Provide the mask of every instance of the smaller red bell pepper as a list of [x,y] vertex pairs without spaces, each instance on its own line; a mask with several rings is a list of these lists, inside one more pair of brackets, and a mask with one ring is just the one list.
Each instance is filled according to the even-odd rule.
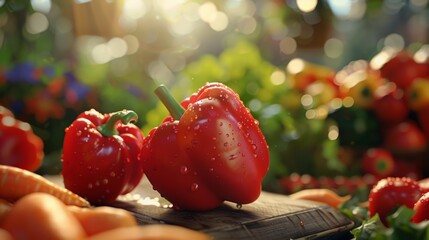
[[33,133],[31,125],[25,122],[15,119],[13,113],[3,106],[0,106],[0,165],[6,165],[13,166],[32,171],[38,170],[42,163],[44,156],[43,146],[44,146],[42,139]]
[[189,210],[208,210],[218,207],[225,201],[235,202],[239,205],[251,203],[257,199],[261,192],[261,183],[268,170],[269,162],[269,153],[267,144],[257,122],[243,104],[238,94],[228,87],[219,83],[209,83],[179,105],[171,96],[165,86],[158,88],[156,93],[171,114],[160,126],[153,129],[145,139],[142,157],[146,176],[157,191],[164,197],[171,202],[176,209]]
[[62,173],[64,180],[65,187],[75,193],[85,198],[92,203],[96,204],[100,204],[112,202],[120,195],[128,193],[134,189],[140,181],[143,175],[142,163],[140,157],[141,150],[144,138],[143,134],[139,128],[130,122],[137,120],[137,115],[135,112],[126,110],[108,114],[102,114],[93,109],[80,114],[77,118],[66,130],[64,141],[62,160]]

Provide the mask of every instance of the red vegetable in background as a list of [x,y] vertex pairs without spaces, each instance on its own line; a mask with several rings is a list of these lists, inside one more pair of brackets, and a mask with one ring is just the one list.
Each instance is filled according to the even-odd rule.
[[377,177],[382,178],[392,175],[394,171],[395,162],[393,157],[391,153],[387,150],[383,148],[372,148],[367,150],[364,154],[362,161],[362,166],[365,173],[371,174]]
[[421,152],[427,149],[427,140],[423,132],[419,128],[415,122],[411,121],[406,121],[398,124],[394,126],[386,131],[385,141],[385,145],[387,149],[388,149],[393,153],[412,153]]
[[388,93],[382,96],[377,97],[374,102],[373,109],[375,114],[379,120],[383,123],[398,123],[407,119],[409,113],[409,109],[405,100],[403,90],[397,89],[393,89]]
[[397,207],[401,206],[405,206],[412,209],[414,205],[421,196],[422,195],[422,191],[418,183],[414,180],[410,178],[404,178],[386,177],[388,178],[381,179],[371,190],[369,195],[368,206],[369,213],[371,217],[378,213],[380,219],[386,227],[388,225],[386,217],[394,211]]
[[107,203],[115,200],[119,195],[128,193],[135,188],[140,181],[143,175],[143,170],[140,158],[140,154],[144,138],[142,133],[139,128],[130,122],[136,120],[137,116],[135,112],[126,110],[104,115],[93,109],[80,114],[77,118],[66,130],[64,141],[63,154],[62,158],[63,164],[63,173],[65,187],[79,195],[84,197],[92,203]]
[[31,171],[37,170],[41,165],[44,157],[43,146],[43,142],[38,136],[34,134],[31,127],[28,123],[15,119],[13,114],[7,109],[1,106],[0,107],[0,164],[17,167]]
[[396,84],[400,88],[404,89],[408,89],[415,79],[429,75],[427,68],[425,64],[416,62],[413,57],[409,52],[405,51],[400,51],[393,56],[389,61],[384,64],[380,70],[383,77],[388,79]]
[[173,119],[168,117],[164,123],[151,131],[145,140],[143,150],[145,174],[155,189],[159,192],[177,208],[191,210],[207,210],[218,207],[224,200],[242,204],[251,203],[257,199],[261,191],[261,183],[268,169],[269,163],[269,153],[267,144],[258,124],[233,90],[220,83],[211,83],[206,85],[188,99],[182,102],[182,106],[187,106],[185,111],[168,93],[167,89],[162,86],[155,91],[169,110]]

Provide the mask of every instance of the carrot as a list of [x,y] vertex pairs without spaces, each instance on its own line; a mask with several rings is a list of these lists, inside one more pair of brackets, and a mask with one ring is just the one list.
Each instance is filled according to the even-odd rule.
[[349,200],[351,196],[349,195],[343,196],[339,196],[338,194],[331,190],[327,189],[306,189],[299,191],[288,196],[293,199],[308,200],[324,203],[332,207],[337,208],[343,203],[348,200]]
[[89,202],[68,190],[53,183],[39,175],[35,173],[22,169],[15,167],[10,166],[0,165],[0,198],[3,198],[13,202],[26,195],[35,192],[43,192],[51,194],[59,199],[67,205],[74,205],[84,207],[90,206]]
[[127,227],[136,226],[137,224],[136,220],[132,214],[125,210],[111,207],[104,206],[92,208],[82,208],[74,206],[68,206],[68,209],[78,220],[88,236],[109,230],[122,227]]
[[[4,220],[11,209],[12,208],[12,204],[5,200],[1,199],[0,200],[0,224],[1,224],[3,220]],[[2,239],[1,237],[0,239]]]
[[13,240],[12,236],[5,230],[0,228],[0,239],[3,240]]
[[32,193],[22,198],[17,201],[0,227],[7,231],[11,234],[12,238],[17,240],[24,239],[34,239],[34,238],[47,240],[54,239],[59,240],[68,239],[72,240],[79,239],[84,239],[86,236],[85,232],[78,221],[67,208],[66,205],[57,198],[47,193]]
[[107,239],[124,240],[190,240],[188,239],[197,240],[208,240],[213,238],[203,233],[193,230],[182,227],[172,225],[168,225],[154,224],[155,225],[150,225],[129,227],[119,228],[101,233],[95,235],[88,238],[88,240],[103,240]]

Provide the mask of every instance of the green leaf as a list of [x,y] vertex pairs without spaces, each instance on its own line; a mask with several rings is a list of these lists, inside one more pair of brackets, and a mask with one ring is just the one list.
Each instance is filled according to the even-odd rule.
[[[378,231],[384,229],[378,215],[375,215],[375,216],[363,222],[362,225],[352,230],[351,232],[357,240],[367,240],[372,239],[371,236]],[[379,238],[382,239],[384,238]]]

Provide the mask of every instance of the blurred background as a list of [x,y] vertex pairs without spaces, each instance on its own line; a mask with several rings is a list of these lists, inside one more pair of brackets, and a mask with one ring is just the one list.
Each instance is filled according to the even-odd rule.
[[[198,0],[0,0],[0,104],[10,109],[18,119],[30,123],[34,131],[44,142],[45,158],[40,173],[59,173],[61,169],[61,153],[64,130],[81,112],[93,108],[104,113],[127,109],[136,111],[139,116],[138,124],[145,135],[167,115],[167,111],[159,102],[153,93],[154,88],[161,83],[167,85],[178,100],[184,99],[206,83],[215,81],[224,83],[236,91],[258,121],[270,147],[271,163],[264,185],[267,190],[290,192],[300,188],[323,184],[347,187],[351,190],[371,180],[363,178],[369,173],[363,168],[362,157],[369,148],[385,148],[391,152],[402,170],[391,174],[412,176],[419,179],[428,175],[428,158],[427,143],[429,120],[422,120],[420,112],[429,95],[429,44],[429,0],[281,0],[263,1],[241,0],[202,1]],[[374,102],[394,92],[407,104],[404,117],[382,119],[384,114],[374,107]],[[390,129],[402,122],[413,123],[419,132],[420,142],[397,143],[385,134]],[[389,78],[398,74],[392,71],[409,67],[415,70],[403,78],[426,79],[416,87]],[[399,52],[406,60],[390,69],[382,67]]]

